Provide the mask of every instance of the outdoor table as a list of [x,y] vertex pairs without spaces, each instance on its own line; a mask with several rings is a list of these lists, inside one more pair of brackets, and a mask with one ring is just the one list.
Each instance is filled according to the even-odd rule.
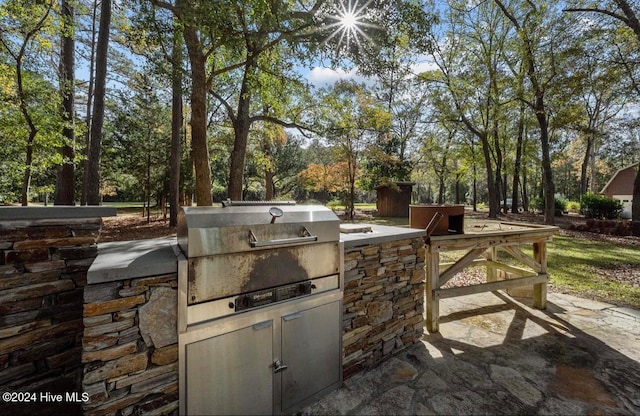
[[[546,244],[558,231],[558,227],[523,223],[514,223],[495,221],[481,221],[467,224],[462,234],[431,236],[426,241],[426,300],[427,314],[426,325],[429,332],[439,332],[439,301],[442,299],[531,285],[533,286],[533,306],[545,310],[548,278],[546,255]],[[486,266],[486,282],[457,287],[443,288],[456,274],[474,266]],[[453,262],[441,263],[441,254],[452,251],[461,251],[466,253]],[[502,250],[513,258],[520,265],[515,266],[498,261],[497,250]],[[531,256],[526,254],[521,247],[528,244],[532,244],[533,252]]]

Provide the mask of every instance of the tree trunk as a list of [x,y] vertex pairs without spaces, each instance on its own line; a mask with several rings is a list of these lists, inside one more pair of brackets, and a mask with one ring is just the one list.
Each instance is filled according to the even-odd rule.
[[250,79],[253,75],[255,65],[251,62],[247,62],[242,84],[241,88],[237,114],[234,123],[234,132],[235,134],[234,147],[231,154],[228,191],[228,197],[232,200],[242,200],[242,189],[247,145],[250,126],[250,113],[251,95],[249,83]]
[[33,160],[33,144],[34,140],[37,130],[31,130],[27,144],[25,162],[25,169],[23,175],[23,184],[21,198],[21,206],[28,206],[28,196],[30,187],[31,173],[31,168]]
[[587,178],[588,174],[589,161],[591,154],[592,140],[590,134],[587,138],[587,144],[585,154],[583,161],[581,165],[580,190],[580,195],[581,197],[587,192],[588,188],[588,182]]
[[495,186],[495,174],[492,165],[489,142],[485,134],[480,139],[482,144],[482,148],[486,166],[487,176],[487,180],[489,204],[489,218],[496,219],[499,211],[499,198],[497,190]]
[[94,0],[93,8],[90,53],[89,62],[89,76],[87,92],[86,117],[86,132],[84,136],[85,144],[85,157],[82,163],[83,168],[82,171],[83,175],[82,180],[81,205],[87,205],[88,185],[89,158],[91,138],[92,109],[94,88],[94,77],[96,37],[97,5],[97,0]]
[[33,30],[25,34],[25,38],[15,59],[16,63],[16,81],[18,93],[18,97],[20,110],[28,126],[29,133],[26,145],[25,167],[23,175],[21,202],[23,206],[28,206],[28,200],[31,176],[31,169],[33,161],[33,146],[38,130],[31,116],[26,99],[27,95],[24,89],[22,67],[24,57],[30,41],[43,26],[51,10],[52,2],[44,14],[36,25]]
[[172,73],[172,124],[171,141],[169,205],[170,204],[169,226],[177,226],[177,221],[179,202],[180,186],[181,138],[181,131],[183,122],[182,103],[182,49],[181,41],[178,34],[176,33],[173,40]]
[[101,152],[102,130],[104,119],[107,63],[109,32],[111,13],[111,0],[102,0],[99,31],[96,52],[96,70],[93,112],[91,128],[90,147],[89,151],[87,185],[87,205],[99,205],[101,201],[100,190],[100,164]]
[[536,98],[536,116],[541,130],[540,134],[542,155],[543,183],[545,206],[545,224],[550,225],[555,225],[555,186],[553,180],[553,175],[551,163],[548,130],[548,123],[542,97]]
[[27,206],[29,200],[28,196],[30,187],[31,173],[31,169],[33,161],[33,144],[38,131],[31,117],[25,100],[25,96],[22,79],[22,56],[17,61],[17,65],[16,70],[17,76],[18,92],[21,111],[29,127],[29,134],[26,146],[25,169],[24,168],[21,201],[21,206]]
[[74,126],[75,115],[74,102],[74,65],[75,57],[73,28],[74,24],[74,9],[66,0],[62,0],[61,11],[62,41],[60,65],[60,87],[62,99],[62,118],[65,124],[63,128],[63,137],[66,141],[61,148],[62,164],[58,169],[54,205],[75,205],[75,156],[74,145],[75,141]]
[[29,112],[26,101],[26,95],[24,91],[22,76],[22,59],[23,57],[22,52],[17,61],[16,69],[18,93],[21,111],[29,127],[29,134],[26,145],[25,167],[23,177],[21,200],[21,206],[28,206],[31,175],[31,169],[33,161],[33,145],[38,131]]
[[198,206],[211,206],[213,202],[211,191],[211,173],[209,153],[207,142],[206,95],[208,89],[206,77],[206,58],[201,48],[196,29],[192,26],[184,26],[184,37],[191,66],[192,80],[191,103],[191,114],[192,154],[195,172],[195,193]]
[[632,210],[632,228],[634,236],[640,236],[640,163],[638,169],[634,183],[633,189]]
[[512,202],[511,213],[518,213],[519,203],[519,189],[520,177],[522,166],[522,157],[524,142],[524,123],[525,107],[524,102],[521,102],[518,124],[518,132],[516,148],[516,156],[514,164],[514,174],[512,184]]
[[150,179],[151,173],[151,151],[149,148],[147,151],[146,172],[145,187],[147,211],[147,223],[150,223],[150,206],[151,194],[150,190],[151,186],[151,177]]
[[598,146],[596,133],[592,131],[591,136],[592,138],[591,153],[589,157],[589,190],[592,192],[598,192],[597,185],[596,176],[597,178],[596,171],[596,162],[597,146]]
[[[267,166],[265,169],[265,200],[272,200],[275,196],[275,192],[274,181],[273,179],[274,175],[271,167]],[[270,155],[267,149],[265,154],[269,160]]]

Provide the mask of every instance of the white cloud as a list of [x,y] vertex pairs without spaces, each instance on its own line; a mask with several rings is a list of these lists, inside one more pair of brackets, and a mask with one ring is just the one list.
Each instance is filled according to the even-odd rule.
[[339,80],[355,80],[358,82],[366,82],[367,79],[357,74],[356,69],[352,69],[348,71],[341,69],[335,69],[324,67],[313,67],[306,76],[310,83],[319,88],[332,84]]
[[438,69],[438,67],[432,58],[428,57],[424,60],[416,63],[412,65],[412,70],[413,74],[419,74],[428,71],[433,71]]

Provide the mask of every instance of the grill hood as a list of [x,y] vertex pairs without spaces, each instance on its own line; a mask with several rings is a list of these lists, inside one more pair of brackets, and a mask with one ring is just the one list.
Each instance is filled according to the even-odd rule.
[[293,205],[289,203],[280,206],[277,202],[269,203],[262,202],[256,205],[232,205],[220,207],[182,207],[178,216],[177,238],[179,246],[188,258],[251,251],[263,248],[282,247],[313,243],[334,242],[339,241],[339,219],[331,210],[323,206],[313,205]]

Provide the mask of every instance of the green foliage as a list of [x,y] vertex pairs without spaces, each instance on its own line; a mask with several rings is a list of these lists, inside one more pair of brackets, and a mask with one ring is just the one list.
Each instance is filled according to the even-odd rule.
[[614,219],[619,217],[623,210],[623,206],[621,201],[601,195],[600,195],[589,192],[583,195],[581,206],[581,214],[588,218],[603,219]]
[[566,208],[569,212],[576,213],[580,212],[581,208],[580,209],[581,205],[579,201],[568,201],[566,207]]
[[565,212],[567,211],[567,207],[568,201],[564,196],[556,196],[554,200],[554,208],[556,211]]
[[[567,207],[569,202],[565,197],[560,195],[556,195],[554,202],[554,209],[558,212],[562,213],[567,211]],[[544,212],[545,206],[545,199],[542,197],[533,197],[530,201],[530,208],[537,212]]]
[[344,203],[338,199],[333,199],[326,204],[328,208],[332,209],[336,209],[340,207],[344,207]]
[[[105,156],[102,163],[103,177],[102,193],[106,195],[111,194],[111,199],[145,200],[147,195],[152,196],[158,201],[168,190],[169,150],[171,116],[168,101],[158,80],[146,74],[140,74],[129,82],[130,90],[119,94],[117,103],[111,103],[110,114],[112,118],[109,130],[111,134],[105,135],[103,149]],[[125,171],[130,175],[121,175]],[[121,194],[119,199],[116,194]]]
[[[34,157],[32,165],[32,192],[45,191],[55,185],[55,175],[52,174],[61,161],[57,149],[63,142],[61,134],[62,124],[58,109],[59,96],[56,88],[35,72],[23,72],[23,82],[27,106],[37,132],[34,142]],[[19,106],[15,81],[15,69],[7,65],[0,64],[0,80],[3,84],[0,88],[0,178],[0,203],[14,203],[19,201],[24,173],[26,148],[29,131],[27,123]]]
[[540,197],[534,197],[530,199],[530,208],[531,208],[536,212],[543,212],[544,210],[545,205],[544,198]]

